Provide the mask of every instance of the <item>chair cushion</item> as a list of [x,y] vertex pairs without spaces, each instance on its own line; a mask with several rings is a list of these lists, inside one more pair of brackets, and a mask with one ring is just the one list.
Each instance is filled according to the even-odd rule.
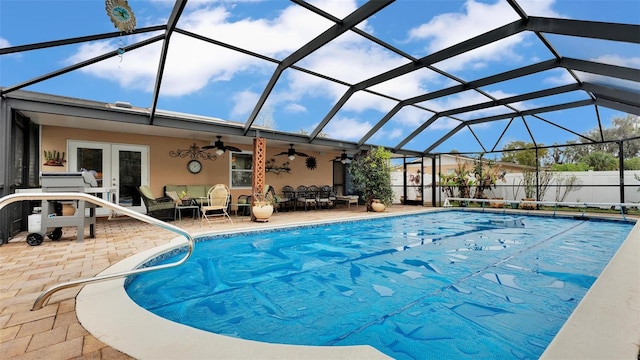
[[165,191],[165,194],[169,197],[173,199],[176,204],[181,204],[181,201],[178,195],[175,191]]
[[201,197],[205,197],[207,196],[207,192],[210,187],[211,186],[205,185],[186,185],[186,190],[191,198],[195,199],[199,199]]
[[184,185],[165,185],[165,194],[169,191],[173,191],[177,193],[175,194],[179,194],[183,191],[187,191],[187,187]]
[[147,209],[148,212],[156,211],[160,210],[171,209],[175,208],[176,204],[172,201],[168,202],[161,202],[150,205]]
[[147,186],[140,186],[140,188],[139,189],[143,196],[144,196],[149,199],[155,199],[155,197],[151,191]]

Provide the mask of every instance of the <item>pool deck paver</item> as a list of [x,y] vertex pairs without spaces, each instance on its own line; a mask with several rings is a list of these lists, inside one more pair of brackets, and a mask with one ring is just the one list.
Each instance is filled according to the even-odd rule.
[[[131,359],[131,357],[103,343],[86,331],[78,321],[75,311],[75,298],[82,287],[69,288],[55,293],[49,300],[46,306],[36,311],[31,311],[34,301],[43,290],[60,282],[93,276],[131,255],[165,244],[177,235],[131,218],[119,218],[111,220],[99,218],[96,225],[96,239],[88,238],[88,230],[83,242],[76,242],[75,228],[63,228],[63,237],[58,241],[45,240],[42,245],[33,247],[26,244],[27,232],[20,233],[7,244],[0,246],[0,359]],[[215,230],[256,229],[294,223],[344,219],[366,215],[364,207],[275,213],[268,223],[257,223],[234,218],[234,224],[218,221],[210,227],[188,218],[172,223],[194,234]],[[386,211],[393,213],[407,213],[426,210],[422,207],[393,205]],[[640,287],[636,278],[628,285],[635,288],[636,296]],[[636,325],[640,312],[635,312],[630,318],[636,317]],[[637,225],[634,234],[639,237]]]

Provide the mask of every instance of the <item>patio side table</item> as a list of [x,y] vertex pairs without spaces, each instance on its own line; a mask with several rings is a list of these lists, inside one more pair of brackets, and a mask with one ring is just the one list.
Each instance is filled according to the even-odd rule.
[[176,219],[177,218],[180,222],[182,219],[182,210],[186,210],[190,209],[193,210],[193,219],[195,220],[197,215],[198,218],[200,214],[200,207],[197,205],[177,205],[175,208],[174,215],[174,219]]

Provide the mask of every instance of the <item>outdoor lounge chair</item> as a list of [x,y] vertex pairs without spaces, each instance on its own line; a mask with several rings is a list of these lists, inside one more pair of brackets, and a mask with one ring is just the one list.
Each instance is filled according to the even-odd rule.
[[161,220],[175,220],[175,209],[176,203],[172,198],[167,196],[159,198],[156,198],[151,191],[148,186],[143,185],[138,188],[138,190],[145,205],[147,210],[147,215],[148,215]]
[[201,213],[202,217],[201,221],[206,221],[211,226],[210,218],[218,216],[226,217],[232,224],[232,220],[228,212],[228,207],[230,199],[230,190],[225,184],[217,184],[208,189],[207,197],[201,206]]

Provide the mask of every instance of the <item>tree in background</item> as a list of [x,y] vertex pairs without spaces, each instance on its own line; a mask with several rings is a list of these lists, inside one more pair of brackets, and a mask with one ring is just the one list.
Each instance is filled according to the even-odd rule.
[[[510,162],[525,166],[536,167],[536,156],[535,145],[532,143],[526,143],[523,141],[511,141],[504,146],[502,155],[500,160],[504,162]],[[548,149],[538,149],[538,156],[540,160],[548,154]],[[543,146],[542,144],[538,144],[539,146]],[[522,149],[524,150],[517,150]]]
[[599,171],[616,170],[619,168],[618,163],[618,159],[611,154],[599,151],[595,151],[597,152],[592,152],[581,158],[579,162],[587,164],[589,168],[595,171]]
[[[615,142],[594,144],[589,141],[604,141],[616,139],[633,139],[624,142],[623,146],[624,170],[640,170],[640,139],[636,139],[640,134],[640,117],[636,115],[625,115],[627,116],[614,118],[611,127],[602,129],[598,127],[584,133],[580,139],[569,141],[568,144],[576,144],[572,146],[558,147],[550,149],[539,149],[538,152],[540,165],[551,165],[553,170],[558,171],[615,170],[619,168],[618,161],[619,145]],[[511,141],[504,146],[501,161],[514,163],[527,166],[535,167],[535,147],[533,143],[521,141]],[[514,151],[507,150],[523,149]]]
[[[612,126],[607,128],[602,128],[602,136],[600,128],[595,128],[583,134],[585,138],[581,138],[580,141],[573,141],[570,143],[584,143],[584,146],[573,146],[565,149],[566,161],[576,163],[581,161],[581,159],[593,152],[602,152],[612,154],[615,158],[619,157],[619,149],[618,144],[614,142],[609,143],[593,144],[587,142],[591,139],[598,141],[604,141],[618,139],[628,139],[640,136],[640,117],[636,115],[629,114],[623,117],[617,117],[612,120]],[[624,159],[629,159],[640,156],[640,140],[625,141],[622,154]]]
[[624,160],[624,170],[640,170],[640,157],[635,157],[633,158]]

